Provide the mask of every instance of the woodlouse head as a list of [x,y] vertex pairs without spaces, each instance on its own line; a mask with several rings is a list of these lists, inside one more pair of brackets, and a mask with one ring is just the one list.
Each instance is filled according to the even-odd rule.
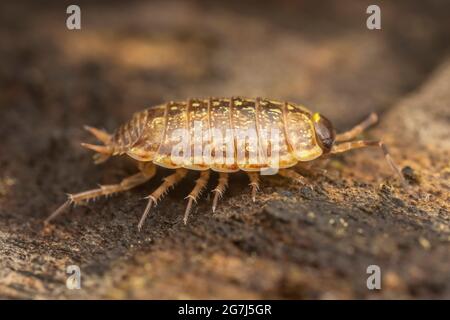
[[322,115],[318,113],[313,113],[312,119],[314,126],[317,141],[318,141],[319,145],[325,153],[330,151],[335,141],[336,133],[331,121]]

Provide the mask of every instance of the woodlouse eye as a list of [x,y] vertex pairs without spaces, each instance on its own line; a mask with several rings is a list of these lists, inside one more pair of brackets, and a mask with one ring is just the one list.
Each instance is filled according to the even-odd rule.
[[333,126],[330,120],[316,112],[312,117],[312,122],[313,120],[317,140],[321,148],[325,151],[330,151],[334,143],[336,134]]

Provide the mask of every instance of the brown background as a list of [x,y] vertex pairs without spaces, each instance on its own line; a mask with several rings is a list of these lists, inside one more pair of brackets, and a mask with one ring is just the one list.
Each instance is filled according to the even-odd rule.
[[[377,1],[310,1],[267,1],[156,1],[78,2],[82,12],[82,31],[68,31],[65,26],[67,3],[1,1],[0,12],[0,298],[421,298],[450,298],[449,152],[450,148],[450,73],[448,1],[382,1],[382,30],[370,31],[365,26],[367,6]],[[302,103],[329,116],[341,131],[352,126],[372,111],[380,113],[381,123],[364,137],[385,139],[411,186],[403,190],[389,170],[378,150],[355,151],[335,158],[326,165],[327,176],[314,179],[314,192],[294,185],[282,177],[265,177],[256,204],[250,201],[247,177],[233,174],[230,187],[214,216],[211,211],[211,199],[202,198],[186,227],[182,222],[186,195],[193,186],[195,172],[160,203],[141,234],[136,232],[136,225],[146,203],[141,199],[155,188],[169,171],[162,170],[147,186],[71,210],[44,233],[41,221],[65,199],[64,193],[81,191],[103,183],[114,183],[136,170],[126,159],[115,159],[97,167],[92,164],[90,154],[79,146],[80,141],[93,141],[81,127],[87,124],[112,130],[136,111],[167,100],[230,95],[259,96]],[[65,268],[72,263],[82,267],[82,290],[69,291],[65,286]],[[372,264],[380,265],[383,276],[382,291],[366,290],[366,267]]]

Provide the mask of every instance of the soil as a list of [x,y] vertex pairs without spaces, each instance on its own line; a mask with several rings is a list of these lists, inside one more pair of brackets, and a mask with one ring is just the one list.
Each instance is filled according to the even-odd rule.
[[[67,2],[1,2],[0,13],[0,298],[64,299],[69,298],[155,299],[234,298],[347,299],[450,298],[450,71],[448,1],[399,1],[379,4],[382,11],[382,30],[366,29],[366,7],[374,1],[307,2],[286,0],[269,2],[251,1],[245,2],[168,1],[90,2],[81,0],[82,30],[67,30],[65,23]],[[205,196],[198,202],[187,226],[182,221],[187,196],[197,175],[193,172],[160,202],[140,234],[136,226],[146,204],[143,198],[155,189],[169,170],[159,169],[157,177],[142,187],[70,210],[45,229],[42,221],[65,200],[65,193],[82,191],[106,183],[114,183],[137,170],[133,162],[123,157],[95,166],[90,153],[79,146],[81,141],[94,142],[82,126],[86,124],[113,130],[136,111],[169,100],[198,96],[259,96],[302,103],[328,116],[340,131],[348,129],[373,111],[380,115],[380,124],[362,136],[384,140],[408,182],[405,188],[392,175],[379,150],[356,150],[315,165],[326,169],[325,175],[309,176],[314,189],[298,186],[279,176],[263,177],[256,203],[252,203],[246,175],[232,174],[230,187],[213,215],[210,197]],[[66,266],[79,265],[82,281],[81,290],[66,289]],[[368,290],[366,283],[369,265],[381,267],[382,290]],[[210,188],[218,181],[214,174]]]

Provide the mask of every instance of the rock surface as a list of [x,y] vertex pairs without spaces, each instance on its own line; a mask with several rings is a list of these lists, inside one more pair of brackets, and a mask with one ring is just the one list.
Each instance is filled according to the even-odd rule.
[[[450,71],[448,9],[444,1],[382,3],[382,31],[368,31],[365,26],[367,1],[325,2],[320,5],[286,0],[263,5],[259,2],[216,4],[201,1],[106,3],[101,6],[82,1],[82,31],[70,31],[65,28],[65,6],[52,4],[45,7],[25,2],[0,4],[0,183],[0,298],[322,298],[450,298],[450,219],[449,208],[450,174]],[[64,200],[64,193],[90,189],[98,183],[114,183],[136,170],[127,159],[115,159],[97,167],[92,164],[89,153],[79,147],[80,141],[92,141],[81,128],[85,124],[113,129],[137,110],[168,100],[207,96],[259,96],[301,102],[328,115],[341,131],[352,126],[372,111],[379,111],[381,123],[363,136],[384,139],[409,184],[405,189],[393,178],[379,150],[360,150],[336,157],[325,164],[326,176],[312,177],[314,189],[296,186],[280,176],[264,177],[256,203],[252,203],[246,176],[238,174],[232,176],[230,187],[215,214],[211,213],[211,199],[200,200],[187,226],[182,223],[182,215],[195,173],[159,204],[141,234],[135,229],[145,204],[141,199],[155,188],[169,171],[163,170],[146,186],[74,209],[57,220],[52,228],[42,229],[42,220]],[[67,265],[80,265],[83,286],[79,291],[66,289]],[[371,291],[366,288],[367,266],[378,265],[382,271],[382,290]]]

